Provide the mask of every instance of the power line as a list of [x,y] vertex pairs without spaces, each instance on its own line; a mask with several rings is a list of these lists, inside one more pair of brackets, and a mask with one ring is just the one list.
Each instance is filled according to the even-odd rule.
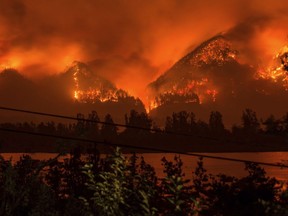
[[137,126],[121,124],[117,123],[112,123],[94,120],[90,119],[80,118],[62,115],[56,114],[47,113],[34,111],[19,109],[7,107],[0,106],[0,110],[4,110],[18,112],[31,114],[59,118],[72,120],[89,122],[102,124],[104,125],[108,125],[112,126],[129,128],[158,133],[174,135],[181,136],[192,137],[196,137],[198,138],[212,140],[217,141],[220,140],[212,137],[208,137],[196,135],[185,133],[176,132],[170,131],[164,131],[159,129],[147,128]]
[[228,161],[246,163],[252,163],[261,165],[266,166],[270,166],[284,168],[288,168],[288,165],[277,163],[278,164],[264,162],[260,162],[248,160],[246,160],[216,156],[207,155],[194,153],[190,153],[178,151],[156,148],[147,147],[139,146],[135,146],[123,144],[119,144],[108,142],[104,140],[102,141],[98,141],[91,139],[87,139],[74,137],[70,137],[58,135],[43,133],[34,132],[18,130],[13,129],[3,128],[0,127],[0,131],[2,131],[14,133],[31,135],[36,136],[48,137],[61,139],[77,141],[90,143],[106,145],[115,147],[118,146],[118,147],[136,149],[150,151],[154,152],[169,153],[184,155],[189,156],[199,157],[212,159]]

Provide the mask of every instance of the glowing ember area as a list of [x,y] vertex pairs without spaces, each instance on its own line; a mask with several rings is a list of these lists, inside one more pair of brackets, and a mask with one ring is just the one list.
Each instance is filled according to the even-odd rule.
[[97,101],[104,102],[109,101],[118,102],[120,97],[124,97],[124,98],[128,96],[124,91],[116,90],[118,91],[111,91],[97,90],[90,88],[90,90],[80,91],[82,90],[75,90],[74,92],[74,96],[75,100],[85,103],[94,103]]
[[214,103],[216,100],[216,96],[218,93],[218,91],[214,89],[212,90],[209,89],[205,92],[209,95],[210,95]]
[[288,46],[286,46],[278,53],[277,53],[273,60],[272,64],[265,69],[262,69],[264,68],[259,69],[256,75],[256,79],[262,79],[269,80],[273,82],[281,84],[287,91],[288,89]]
[[155,101],[154,99],[150,104],[149,110],[151,110],[165,104],[187,103],[193,103],[202,104],[202,103],[207,101],[211,101],[215,102],[218,91],[214,88],[209,89],[209,86],[212,86],[207,78],[204,78],[200,81],[191,80],[185,87],[180,87],[176,85],[174,85],[170,91],[166,91],[158,96],[155,97]]
[[188,55],[185,57],[189,58],[190,64],[194,66],[201,67],[210,64],[214,64],[218,66],[221,66],[226,63],[232,61],[234,61],[237,55],[237,51],[232,49],[231,47],[231,43],[227,41],[224,37],[220,35],[213,38],[205,42],[195,50],[192,54],[192,55]]
[[98,76],[91,71],[88,66],[83,63],[79,62],[74,62],[68,71],[73,74],[74,86],[74,99],[79,102],[84,103],[94,103],[98,101],[103,102],[110,101],[117,102],[121,98],[125,98],[129,96],[124,90],[119,90],[111,83],[103,78]]

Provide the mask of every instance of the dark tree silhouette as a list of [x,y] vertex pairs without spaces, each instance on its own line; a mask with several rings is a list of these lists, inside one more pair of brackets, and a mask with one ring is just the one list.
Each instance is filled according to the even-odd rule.
[[210,115],[209,122],[209,127],[212,133],[214,133],[219,134],[224,132],[224,125],[222,119],[222,114],[220,112],[216,111],[212,111]]
[[165,131],[170,132],[168,131],[173,131],[174,129],[173,121],[172,117],[168,116],[167,116],[165,124]]
[[201,120],[198,120],[197,123],[197,134],[202,135],[208,136],[207,135],[207,134],[209,131],[209,125],[205,122]]
[[[141,112],[143,113],[138,113],[137,111],[133,110],[131,110],[129,118],[126,114],[125,117],[125,122],[127,126],[141,127],[142,128],[151,129],[152,125],[152,121],[147,114],[148,113]],[[139,130],[141,129],[139,129],[127,128],[125,131],[129,133],[146,133],[150,131]]]
[[197,127],[196,116],[192,111],[190,114],[190,123],[189,121],[190,125],[190,129],[191,133],[193,133],[197,132]]
[[114,125],[113,126],[114,122],[110,114],[107,114],[105,117],[105,118],[104,122],[108,124],[103,124],[101,128],[100,134],[105,138],[112,137],[116,137],[117,135],[118,128]]
[[288,113],[287,113],[283,116],[282,121],[282,130],[284,133],[288,135]]
[[76,135],[83,135],[83,134],[85,131],[85,120],[84,122],[85,116],[83,114],[79,113],[77,115],[77,122],[75,126],[75,131]]
[[270,115],[263,123],[263,124],[265,127],[264,129],[266,133],[271,134],[277,134],[281,132],[282,130],[281,121],[276,119],[275,118],[273,115]]
[[89,135],[95,136],[96,134],[96,137],[99,133],[99,127],[97,122],[101,121],[100,120],[100,119],[96,111],[92,111],[88,116],[88,120],[90,121],[86,121],[86,129]]
[[260,124],[257,118],[256,113],[256,112],[250,109],[245,109],[247,110],[243,111],[242,118],[242,123],[244,131],[248,133],[256,133],[258,132],[260,128]]
[[190,120],[190,115],[189,113],[185,111],[180,111],[182,112],[174,113],[173,112],[172,117],[167,117],[166,121],[165,130],[168,131],[180,132],[184,132],[188,133],[190,130],[190,125],[189,118]]

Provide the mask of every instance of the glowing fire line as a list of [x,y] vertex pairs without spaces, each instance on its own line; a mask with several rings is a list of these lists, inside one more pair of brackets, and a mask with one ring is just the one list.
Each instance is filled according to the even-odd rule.
[[277,53],[273,59],[273,64],[267,67],[267,69],[262,69],[264,68],[259,69],[256,74],[256,79],[260,79],[269,80],[273,82],[282,84],[282,86],[286,89],[284,90],[288,90],[288,47],[286,46],[278,53]]
[[74,64],[70,67],[73,71],[74,90],[74,94],[73,96],[76,101],[83,103],[95,103],[96,101],[105,102],[109,101],[114,102],[118,102],[120,98],[127,98],[128,94],[122,90],[121,89],[117,89],[113,86],[109,86],[105,85],[105,81],[100,79],[96,78],[95,82],[89,83],[93,86],[86,87],[85,89],[81,89],[80,85],[79,76],[81,76],[81,72],[85,74],[87,71],[86,65],[84,68],[80,68],[79,64],[74,62]]

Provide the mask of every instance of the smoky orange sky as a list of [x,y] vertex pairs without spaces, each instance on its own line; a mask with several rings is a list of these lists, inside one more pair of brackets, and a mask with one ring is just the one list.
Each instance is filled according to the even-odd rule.
[[197,0],[66,0],[0,0],[0,68],[13,67],[29,77],[38,78],[48,74],[52,74],[64,72],[68,65],[75,60],[91,63],[98,62],[94,68],[97,73],[114,82],[117,86],[126,90],[131,94],[143,98],[147,84],[163,73],[185,54],[190,51],[203,41],[219,33],[226,32],[242,55],[242,61],[255,61],[264,62],[275,54],[281,47],[287,43],[288,11],[288,0]]

